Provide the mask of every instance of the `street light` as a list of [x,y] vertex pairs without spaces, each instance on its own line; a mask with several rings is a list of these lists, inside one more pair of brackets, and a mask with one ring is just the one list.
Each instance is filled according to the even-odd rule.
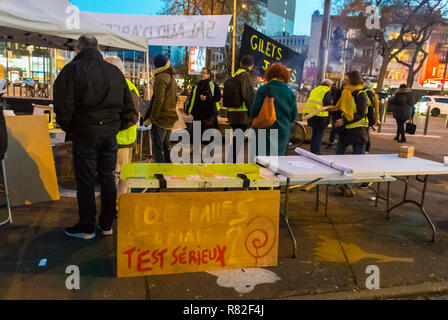
[[233,15],[233,35],[232,54],[232,64],[231,75],[232,77],[235,71],[235,57],[236,35],[236,6],[237,2],[238,1],[234,0]]

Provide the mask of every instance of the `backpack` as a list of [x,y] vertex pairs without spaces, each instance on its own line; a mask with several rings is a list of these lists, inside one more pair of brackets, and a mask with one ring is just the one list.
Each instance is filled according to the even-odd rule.
[[367,100],[367,116],[366,114],[369,123],[369,127],[371,127],[375,125],[376,123],[376,109],[374,103],[374,98],[373,94],[369,95],[368,92],[369,92],[373,93],[368,89],[366,90],[360,90],[358,94],[358,95],[362,92],[364,92],[366,94]]
[[223,105],[227,108],[238,108],[242,106],[244,102],[242,94],[241,85],[240,74],[229,79],[224,82],[223,99]]

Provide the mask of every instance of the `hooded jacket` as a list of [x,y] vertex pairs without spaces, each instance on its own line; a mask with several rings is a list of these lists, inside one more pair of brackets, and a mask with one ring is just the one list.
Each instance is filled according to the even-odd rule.
[[173,70],[169,63],[163,67],[155,69],[155,71],[153,100],[151,109],[151,113],[149,117],[151,122],[152,123],[166,130],[171,130],[178,119],[176,107],[176,100],[177,86],[173,74]]

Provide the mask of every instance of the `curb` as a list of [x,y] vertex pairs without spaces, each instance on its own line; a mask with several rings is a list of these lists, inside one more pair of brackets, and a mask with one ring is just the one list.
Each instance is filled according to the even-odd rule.
[[365,290],[349,292],[339,292],[309,295],[293,296],[271,299],[274,300],[370,300],[394,298],[403,298],[418,295],[440,293],[448,291],[448,280],[443,282],[433,283],[425,283],[414,285],[403,286],[387,288],[375,290]]

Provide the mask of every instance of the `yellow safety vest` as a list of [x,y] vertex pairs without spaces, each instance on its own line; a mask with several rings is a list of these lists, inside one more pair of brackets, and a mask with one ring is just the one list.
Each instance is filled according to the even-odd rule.
[[[192,98],[190,102],[190,107],[189,105],[188,113],[190,113],[191,114],[195,100],[196,96],[197,89],[197,85],[196,85],[193,90],[193,93]],[[214,90],[215,86],[213,81],[210,81],[209,83],[211,91],[212,96],[214,96]],[[215,103],[216,109],[218,112],[220,109],[220,103],[218,102]]]
[[[369,124],[367,116],[368,109],[370,104],[370,100],[365,91],[367,90],[360,90],[358,93],[358,97],[362,92],[365,94],[366,94],[368,102],[367,101],[366,115],[365,117],[358,121],[357,122],[345,125],[346,130],[347,129],[351,129],[359,127],[369,127]],[[357,111],[357,107],[353,96],[352,98],[352,103],[353,113],[355,114]]]
[[[241,107],[237,108],[228,108],[228,111],[248,111],[247,106],[246,106],[244,101],[243,100],[243,105]],[[236,71],[233,77],[239,76],[238,75],[243,73],[247,71],[244,69],[240,69]]]
[[[120,131],[117,135],[117,143],[120,145],[129,145],[133,144],[136,140],[137,136],[137,124],[135,124],[135,125],[127,129]],[[139,93],[137,89],[133,83],[127,79],[126,79],[129,89],[132,93],[133,90],[139,97]]]
[[[322,85],[317,87],[312,90],[303,110],[302,111],[303,114],[310,114],[315,112],[318,110],[323,108],[323,101],[325,96],[330,90],[329,86],[324,86]],[[328,111],[317,113],[316,116],[323,117],[328,117],[329,115]]]

